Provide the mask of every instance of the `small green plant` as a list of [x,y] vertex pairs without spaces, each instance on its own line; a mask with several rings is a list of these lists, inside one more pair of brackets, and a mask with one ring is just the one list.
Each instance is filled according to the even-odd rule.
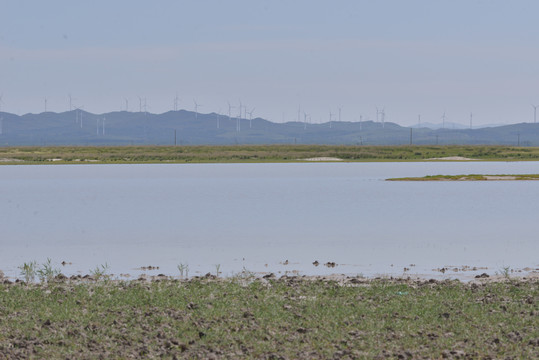
[[246,286],[256,280],[256,274],[253,272],[245,268],[245,266],[244,266],[241,272],[239,272],[230,277],[231,280],[242,286]]
[[27,283],[33,282],[35,281],[35,277],[37,273],[37,264],[36,260],[31,262],[25,263],[17,268],[21,269],[20,275],[24,277],[24,281]]
[[238,277],[243,279],[246,280],[253,280],[256,278],[256,274],[252,271],[249,270],[244,266],[242,270],[238,275]]
[[181,279],[188,278],[189,270],[189,266],[186,264],[180,263],[177,267],[180,273],[180,277],[183,278]]
[[41,282],[49,282],[54,279],[54,277],[60,274],[60,269],[56,268],[53,267],[52,262],[50,258],[47,258],[47,261],[41,265],[41,268],[37,270],[37,273],[39,277]]
[[96,268],[92,270],[90,270],[90,274],[97,280],[99,280],[108,276],[107,273],[109,266],[106,262],[105,264],[101,264],[100,266],[96,266]]
[[505,266],[500,270],[496,271],[496,275],[502,276],[508,279],[509,279],[511,271],[511,268],[509,266]]

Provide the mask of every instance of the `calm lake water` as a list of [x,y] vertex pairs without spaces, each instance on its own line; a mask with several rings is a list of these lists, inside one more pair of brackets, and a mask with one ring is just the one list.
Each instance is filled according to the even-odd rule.
[[[32,260],[43,262],[49,257],[66,274],[87,273],[96,266],[107,263],[111,273],[137,276],[141,273],[179,275],[177,264],[188,264],[191,276],[215,271],[218,263],[223,275],[231,275],[245,269],[256,272],[286,273],[295,270],[302,274],[325,274],[402,275],[404,266],[410,268],[409,274],[440,274],[431,270],[447,266],[467,266],[488,267],[483,272],[493,273],[507,266],[512,268],[539,267],[539,245],[537,220],[539,212],[539,181],[439,182],[386,182],[385,178],[442,174],[512,174],[539,173],[539,162],[423,162],[419,163],[316,163],[282,164],[100,165],[0,166],[0,268],[8,276],[19,276],[17,266]],[[334,268],[311,265],[316,259],[322,264],[330,261],[339,264]],[[137,269],[147,265],[160,266],[158,271],[142,271]],[[58,264],[63,261],[73,263],[64,267]]]

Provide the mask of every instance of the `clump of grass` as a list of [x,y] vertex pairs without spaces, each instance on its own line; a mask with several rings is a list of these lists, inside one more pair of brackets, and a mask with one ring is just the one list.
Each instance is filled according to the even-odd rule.
[[97,266],[92,270],[90,270],[90,273],[92,277],[96,280],[99,280],[108,278],[107,271],[108,273],[109,266],[107,263]]
[[42,267],[38,269],[37,272],[41,282],[49,282],[55,278],[55,277],[61,273],[60,269],[58,268],[53,267],[52,262],[50,258],[47,258],[47,261],[40,266]]
[[177,267],[180,273],[180,277],[181,279],[185,279],[188,278],[189,274],[189,268],[188,264],[186,264],[180,263]]
[[236,281],[236,282],[245,286],[251,283],[257,279],[256,274],[253,272],[243,267],[242,271],[236,274],[231,277],[232,281]]
[[512,272],[510,267],[509,266],[505,266],[500,269],[501,270],[496,271],[496,275],[502,276],[509,280],[510,277],[510,273]]
[[36,261],[32,261],[30,262],[25,263],[17,268],[21,269],[20,270],[20,275],[24,277],[24,281],[27,283],[33,283],[37,274],[37,263]]

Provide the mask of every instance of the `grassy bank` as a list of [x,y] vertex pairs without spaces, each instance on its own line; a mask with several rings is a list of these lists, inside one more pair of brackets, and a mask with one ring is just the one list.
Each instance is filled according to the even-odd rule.
[[509,174],[499,175],[487,175],[472,174],[468,175],[434,175],[422,177],[414,177],[392,178],[387,179],[387,181],[500,181],[509,180],[513,181],[524,180],[526,181],[531,180],[539,180],[539,174],[517,174],[513,175]]
[[188,281],[166,280],[155,282],[138,281],[54,282],[26,285],[22,283],[0,284],[0,358],[130,358],[322,358],[532,358],[539,353],[539,329],[537,325],[539,289],[537,280],[511,280],[496,282],[465,284],[455,281],[366,280],[359,278],[349,278],[339,281],[323,279],[279,278],[255,279],[247,276],[228,279],[196,278]]
[[156,163],[164,162],[181,163],[261,162],[292,162],[304,159],[322,157],[337,158],[346,161],[419,161],[431,159],[453,157],[462,157],[480,160],[539,160],[539,147],[472,146],[339,146],[317,145],[242,145],[240,146],[156,146],[88,147],[0,147],[0,163],[8,164],[29,163]]

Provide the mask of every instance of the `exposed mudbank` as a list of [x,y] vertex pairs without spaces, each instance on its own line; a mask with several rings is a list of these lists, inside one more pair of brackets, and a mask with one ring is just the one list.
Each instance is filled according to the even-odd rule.
[[507,174],[499,175],[485,175],[471,174],[469,175],[433,175],[422,177],[415,177],[393,178],[385,179],[388,181],[520,181],[539,180],[539,174],[525,174],[505,175]]

